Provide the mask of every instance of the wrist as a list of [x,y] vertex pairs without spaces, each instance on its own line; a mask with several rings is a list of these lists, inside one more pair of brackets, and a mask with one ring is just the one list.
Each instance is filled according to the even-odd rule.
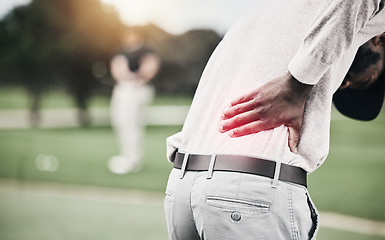
[[293,76],[292,76],[290,72],[287,73],[288,84],[288,88],[289,92],[293,94],[294,96],[304,100],[308,97],[314,85],[305,84],[299,81]]

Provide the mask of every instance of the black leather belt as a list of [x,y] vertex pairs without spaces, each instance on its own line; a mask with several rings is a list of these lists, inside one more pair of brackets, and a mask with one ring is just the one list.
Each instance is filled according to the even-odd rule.
[[[274,174],[276,167],[276,162],[252,157],[232,155],[215,155],[215,162],[211,169],[214,171],[225,171],[246,173],[258,175],[274,179]],[[280,172],[278,179],[279,180],[285,181],[301,185],[307,187],[307,172],[301,168],[281,163]],[[210,163],[213,155],[205,155],[189,154],[185,171],[208,171],[210,168]],[[174,168],[182,169],[185,154],[177,152],[174,161]]]

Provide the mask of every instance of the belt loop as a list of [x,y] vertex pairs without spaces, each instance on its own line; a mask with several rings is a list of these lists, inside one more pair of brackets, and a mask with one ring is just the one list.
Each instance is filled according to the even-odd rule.
[[180,179],[183,179],[185,172],[188,160],[189,155],[188,153],[184,153],[183,163],[182,164],[180,176]]
[[208,172],[207,179],[211,179],[213,174],[214,167],[217,155],[218,154],[212,154],[211,157],[210,161],[209,166]]
[[279,177],[281,168],[281,162],[275,162],[275,166],[274,177],[272,183],[272,188],[276,188],[278,184]]

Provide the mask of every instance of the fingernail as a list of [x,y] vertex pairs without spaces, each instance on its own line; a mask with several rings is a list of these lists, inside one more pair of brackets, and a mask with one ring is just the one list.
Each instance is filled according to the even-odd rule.
[[296,146],[294,149],[294,153],[297,154],[298,152],[298,148]]
[[218,130],[221,132],[225,131],[224,130],[223,126],[221,126],[223,125],[219,126]]
[[230,131],[229,134],[230,137],[235,137],[235,132],[234,131]]
[[225,114],[222,114],[221,117],[224,121],[225,118]]

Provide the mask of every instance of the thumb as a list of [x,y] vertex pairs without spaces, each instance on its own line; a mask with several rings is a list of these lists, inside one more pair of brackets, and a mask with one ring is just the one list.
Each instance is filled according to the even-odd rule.
[[296,154],[298,153],[298,149],[297,149],[300,138],[300,132],[301,126],[297,127],[293,126],[288,126],[289,137],[288,138],[288,142],[291,153],[292,152]]

